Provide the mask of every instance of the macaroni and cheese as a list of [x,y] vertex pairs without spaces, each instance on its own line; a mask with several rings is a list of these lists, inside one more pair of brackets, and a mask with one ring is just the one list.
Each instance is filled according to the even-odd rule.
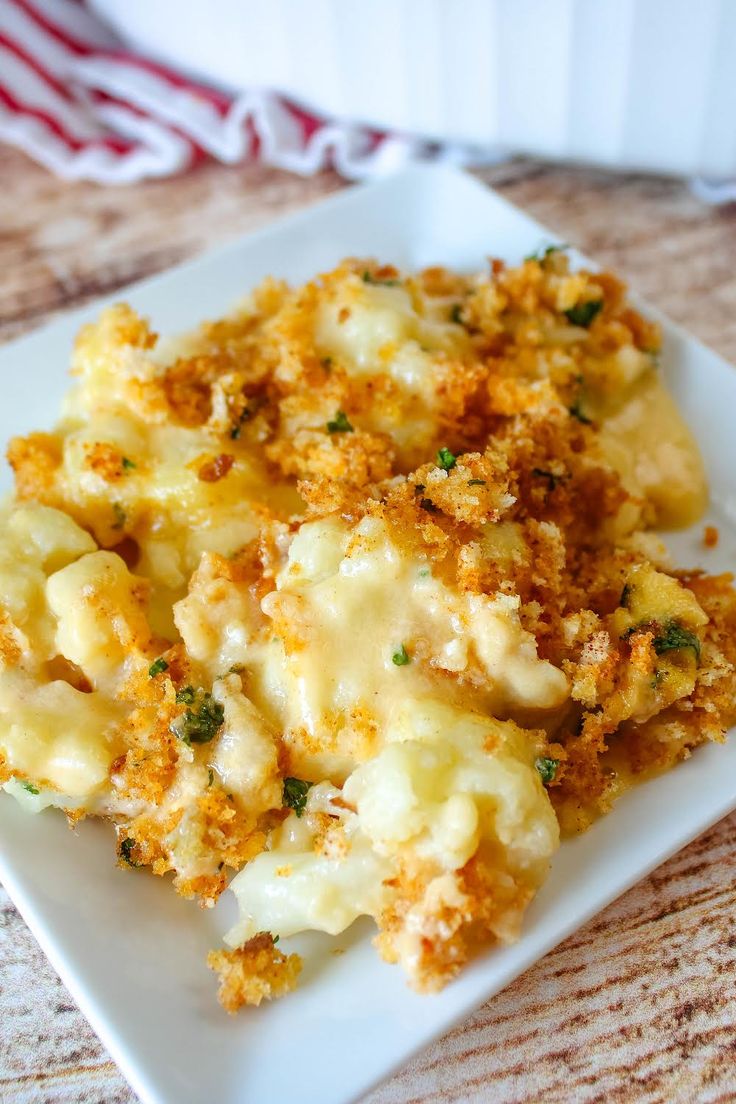
[[279,941],[311,928],[336,935],[363,914],[375,919],[377,950],[420,990],[439,989],[482,947],[517,938],[525,908],[547,874],[561,834],[583,830],[630,785],[675,764],[705,740],[721,740],[734,717],[736,603],[730,577],[675,570],[653,528],[693,522],[708,495],[698,450],[659,378],[660,331],[627,303],[624,286],[610,273],[572,272],[564,250],[550,248],[512,268],[495,259],[486,274],[468,278],[436,267],[411,276],[372,261],[350,260],[297,289],[269,279],[234,313],[165,343],[126,305],[113,306],[78,336],[72,363],[73,383],[56,429],[12,440],[8,452],[17,490],[4,512],[0,548],[0,783],[31,812],[56,806],[74,823],[87,814],[114,824],[119,864],[171,875],[177,892],[211,906],[228,885],[240,906],[237,923],[210,957],[227,1010],[284,994],[296,984],[300,959]]

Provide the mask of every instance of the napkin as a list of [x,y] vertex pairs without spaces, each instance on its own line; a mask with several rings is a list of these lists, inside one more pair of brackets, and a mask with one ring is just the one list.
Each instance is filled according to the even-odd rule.
[[0,0],[0,141],[18,147],[62,178],[91,180],[104,184],[123,184],[177,173],[208,157],[230,164],[257,158],[270,165],[308,176],[329,165],[351,180],[386,175],[419,157],[463,163],[469,154],[460,147],[436,145],[411,136],[377,132],[366,127],[315,117],[271,91],[254,90],[232,96],[129,50],[83,4],[73,0]]

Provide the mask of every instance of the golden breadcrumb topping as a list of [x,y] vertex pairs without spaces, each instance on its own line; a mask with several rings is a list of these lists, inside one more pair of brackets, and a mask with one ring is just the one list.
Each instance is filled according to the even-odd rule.
[[[440,989],[481,947],[518,938],[525,908],[546,876],[561,834],[583,830],[628,787],[678,763],[702,742],[722,740],[736,713],[736,597],[730,577],[677,571],[653,529],[697,521],[708,493],[696,445],[659,378],[660,330],[629,305],[623,283],[610,274],[571,270],[565,251],[552,247],[512,268],[498,258],[476,277],[431,268],[410,276],[371,260],[351,259],[298,288],[267,279],[238,310],[183,337],[162,341],[129,306],[110,307],[78,336],[72,362],[74,382],[55,430],[15,438],[7,448],[16,488],[0,537],[0,784],[32,812],[55,805],[75,823],[83,815],[105,816],[115,825],[119,866],[172,874],[176,891],[209,907],[229,885],[240,917],[208,964],[220,974],[220,999],[227,1011],[279,996],[295,986],[301,961],[273,944],[308,929],[338,934],[362,914],[375,919],[377,951],[422,991]],[[715,547],[719,533],[708,525],[703,546]]]
[[235,1014],[244,1004],[258,1006],[264,1000],[271,1000],[279,997],[295,988],[302,966],[299,956],[295,954],[285,955],[275,948],[272,933],[262,932],[253,937],[241,947],[231,951],[221,950],[211,951],[208,956],[208,966],[219,973],[220,982],[218,995],[220,1002],[228,1013]]

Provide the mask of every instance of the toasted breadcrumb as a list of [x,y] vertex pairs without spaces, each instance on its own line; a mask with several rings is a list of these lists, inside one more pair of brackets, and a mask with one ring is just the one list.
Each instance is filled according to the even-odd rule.
[[703,542],[706,548],[713,548],[717,546],[719,539],[719,532],[718,528],[712,525],[708,525],[704,527]]
[[220,979],[218,999],[228,1013],[234,1014],[244,1005],[258,1006],[264,1000],[272,1000],[284,995],[295,988],[302,966],[302,959],[296,954],[284,954],[275,947],[273,937],[270,932],[260,932],[241,947],[234,950],[216,950],[209,952],[207,960],[209,968],[217,972]]

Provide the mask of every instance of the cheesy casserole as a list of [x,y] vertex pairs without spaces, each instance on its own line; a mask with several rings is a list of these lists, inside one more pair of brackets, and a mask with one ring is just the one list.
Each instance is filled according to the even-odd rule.
[[545,877],[562,833],[581,831],[635,781],[672,766],[705,740],[721,740],[734,718],[736,603],[730,577],[675,570],[653,529],[697,520],[707,494],[697,447],[659,379],[660,332],[627,303],[624,286],[610,274],[571,271],[565,251],[551,247],[512,269],[495,259],[486,274],[471,278],[435,268],[410,276],[371,261],[349,260],[297,290],[268,279],[240,309],[177,340],[163,341],[125,304],[110,308],[79,334],[72,361],[73,383],[56,429],[13,440],[8,450],[17,490],[4,511],[0,547],[0,783],[31,813],[55,805],[74,823],[89,814],[114,824],[119,865],[172,875],[177,892],[211,906],[228,885],[238,900],[239,920],[209,962],[220,974],[222,1003],[229,1011],[287,992],[296,982],[301,960],[279,941],[310,928],[337,935],[362,914],[375,919],[377,950],[420,990],[439,989],[483,946],[518,937],[524,910]]

